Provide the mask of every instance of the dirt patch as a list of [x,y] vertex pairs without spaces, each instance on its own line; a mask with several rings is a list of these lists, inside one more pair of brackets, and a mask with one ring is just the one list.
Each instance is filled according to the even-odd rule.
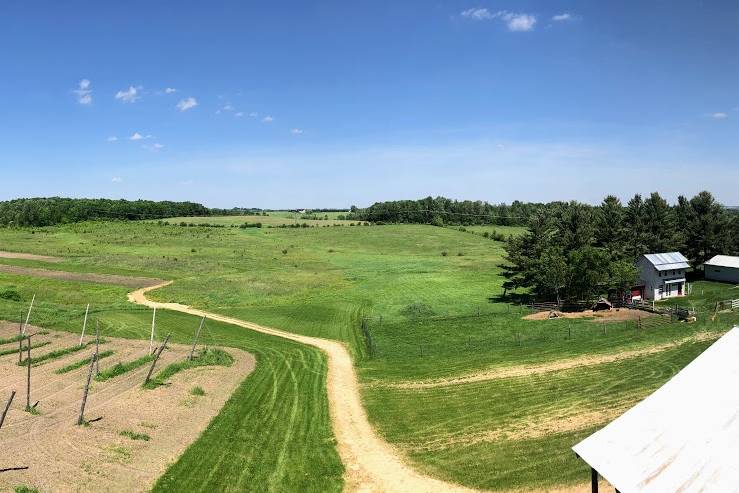
[[64,271],[60,271],[38,268],[16,266],[0,264],[0,272],[12,274],[63,280],[68,281],[79,281],[118,285],[130,288],[147,287],[161,284],[164,281],[157,279],[106,274],[79,273]]
[[[636,320],[656,316],[655,313],[645,311],[622,308],[623,309],[617,309],[598,311],[588,310],[581,312],[541,311],[521,317],[525,320],[547,320],[551,318],[560,318],[575,319],[590,318],[594,321],[623,321]],[[557,317],[552,317],[553,313]]]
[[332,426],[336,438],[338,451],[345,468],[345,491],[380,492],[471,492],[475,490],[426,476],[416,471],[405,463],[399,452],[379,437],[369,422],[361,400],[358,381],[351,357],[345,345],[337,341],[298,335],[234,318],[211,313],[176,303],[162,303],[151,301],[145,296],[147,292],[170,283],[141,289],[128,294],[131,302],[147,306],[173,310],[198,316],[206,316],[210,319],[227,323],[316,347],[326,353],[328,362],[327,389]]
[[31,260],[46,262],[51,263],[58,263],[64,261],[64,259],[59,257],[40,255],[25,253],[2,251],[0,251],[0,258],[14,259]]
[[[87,426],[75,426],[88,366],[58,376],[54,370],[90,356],[91,350],[86,349],[32,368],[31,402],[39,401],[40,415],[34,416],[22,410],[26,403],[25,367],[16,366],[17,356],[13,354],[0,357],[0,399],[3,405],[13,388],[17,394],[0,434],[0,468],[29,466],[29,470],[0,473],[0,491],[9,491],[18,484],[25,484],[43,491],[148,491],[159,476],[199,435],[242,381],[254,369],[254,358],[244,351],[228,348],[235,361],[231,367],[199,367],[179,373],[170,379],[169,384],[152,390],[140,389],[149,365],[105,382],[93,382],[85,414],[87,419],[104,418]],[[101,371],[121,361],[131,360],[148,353],[149,342],[105,337],[107,341],[100,350],[115,350],[113,355],[100,361]],[[50,330],[49,334],[36,336],[37,341],[51,341],[49,345],[32,351],[32,357],[77,344],[80,336]],[[170,363],[184,358],[191,348],[183,345],[172,345],[162,356],[157,368],[161,369]],[[0,339],[17,335],[17,323],[0,323]],[[134,440],[121,434],[122,430],[148,436],[149,440]],[[191,396],[190,389],[197,385],[205,390],[205,396]]]
[[714,341],[723,334],[708,332],[700,332],[690,336],[671,342],[640,349],[624,351],[617,353],[594,355],[586,355],[574,358],[558,360],[549,363],[525,366],[512,366],[490,369],[475,373],[448,378],[409,382],[387,383],[376,383],[368,384],[377,387],[381,387],[401,389],[419,389],[432,388],[474,383],[507,378],[523,377],[540,374],[611,363],[633,358],[645,356],[671,349],[682,344],[704,341]]

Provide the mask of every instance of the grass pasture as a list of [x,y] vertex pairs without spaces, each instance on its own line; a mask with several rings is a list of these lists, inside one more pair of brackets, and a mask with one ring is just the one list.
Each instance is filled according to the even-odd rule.
[[[739,319],[735,313],[711,314],[715,300],[730,298],[737,289],[717,283],[695,282],[692,296],[683,301],[700,309],[698,324],[673,323],[638,332],[633,322],[598,322],[587,319],[523,321],[521,307],[500,302],[502,278],[498,275],[505,244],[482,236],[483,231],[520,235],[521,228],[467,227],[467,231],[418,225],[399,225],[311,228],[220,228],[167,226],[149,222],[100,222],[45,228],[0,230],[1,249],[65,257],[62,262],[50,264],[32,260],[0,259],[0,263],[82,272],[108,273],[170,279],[176,282],[149,295],[160,302],[176,302],[305,335],[343,340],[353,353],[369,418],[386,440],[400,449],[417,468],[438,477],[475,487],[494,490],[535,489],[587,482],[587,471],[569,450],[573,444],[665,382]],[[159,478],[155,491],[260,489],[275,491],[340,491],[342,470],[331,430],[325,388],[326,361],[318,350],[210,320],[202,337],[204,344],[245,349],[257,357],[257,366],[198,440]],[[103,337],[148,338],[151,311],[127,303],[125,287],[0,273],[0,289],[13,288],[22,300],[0,299],[0,319],[17,320],[35,292],[37,299],[32,324],[79,333],[86,303],[91,303],[91,320],[100,319]],[[162,311],[158,315],[158,338],[171,331],[173,343],[189,344],[199,320],[183,314]],[[417,388],[403,386],[525,367],[549,366],[555,369],[536,373]],[[594,364],[556,369],[558,364],[576,358],[594,358]],[[366,318],[373,344],[368,345],[360,326]],[[625,351],[633,356],[621,360],[608,357]]]

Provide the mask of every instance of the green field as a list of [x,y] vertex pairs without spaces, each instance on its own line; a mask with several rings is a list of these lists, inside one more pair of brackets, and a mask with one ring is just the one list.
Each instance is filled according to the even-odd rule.
[[[688,301],[700,310],[698,324],[675,323],[637,332],[635,322],[601,323],[585,320],[522,321],[522,307],[500,301],[502,278],[498,275],[505,244],[482,235],[484,231],[519,235],[521,227],[467,227],[467,231],[420,225],[396,225],[284,229],[183,227],[146,222],[100,222],[45,228],[0,230],[0,249],[66,257],[61,263],[0,259],[0,263],[84,272],[115,273],[176,280],[171,286],[150,293],[153,300],[177,302],[302,334],[346,341],[352,353],[363,385],[363,398],[370,418],[381,434],[421,470],[448,480],[485,489],[529,489],[587,481],[587,471],[569,450],[573,444],[609,419],[614,409],[625,409],[659,386],[711,343],[703,338],[625,360],[538,374],[419,389],[396,387],[388,384],[444,378],[523,365],[542,365],[585,355],[598,356],[665,345],[704,330],[717,336],[739,320],[731,312],[711,318],[709,311],[715,300],[733,297],[737,290],[722,284],[697,282]],[[329,491],[342,489],[342,469],[331,432],[325,388],[325,359],[318,350],[225,324],[207,322],[209,343],[245,349],[257,355],[257,366],[205,432],[164,475],[155,488],[160,491],[266,490],[279,491]],[[86,302],[93,303],[92,316],[101,320],[104,336],[147,338],[150,311],[126,302],[126,288],[0,274],[0,290],[15,289],[24,301],[0,300],[0,318],[16,320],[34,293],[38,296],[32,324],[79,332]],[[160,331],[171,331],[173,342],[188,343],[198,322],[194,317],[164,311],[159,319]],[[368,344],[360,328],[365,318],[372,343]],[[579,414],[592,418],[577,424]]]
[[265,227],[272,227],[284,225],[305,224],[319,227],[329,225],[348,225],[356,223],[354,221],[340,220],[336,217],[341,213],[316,213],[322,219],[303,219],[303,214],[284,211],[269,211],[265,215],[206,216],[186,217],[174,217],[161,220],[166,221],[172,224],[205,224],[229,226],[233,225],[237,226],[246,223],[253,224],[260,223]]

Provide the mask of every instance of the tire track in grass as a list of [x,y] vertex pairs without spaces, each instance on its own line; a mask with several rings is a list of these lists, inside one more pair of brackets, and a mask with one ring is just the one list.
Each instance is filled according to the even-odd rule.
[[419,491],[428,493],[437,492],[471,492],[475,490],[424,475],[411,468],[401,457],[399,453],[379,436],[370,424],[360,396],[359,385],[351,356],[345,345],[337,341],[300,335],[197,309],[177,303],[166,303],[151,301],[145,296],[148,291],[170,285],[171,281],[133,291],[128,296],[129,301],[136,304],[181,312],[237,326],[300,343],[320,349],[327,356],[327,377],[326,384],[331,420],[339,454],[345,467],[344,479],[345,489],[358,491],[399,492]]
[[[298,410],[299,394],[299,387],[294,369],[291,362],[285,360],[288,370],[288,374],[293,386],[293,397],[292,408],[281,448],[277,458],[276,465],[273,472],[270,476],[269,484],[273,487],[279,484],[279,480],[284,474],[283,469],[287,452],[287,448],[291,440]],[[304,362],[303,351],[300,351],[301,360]]]

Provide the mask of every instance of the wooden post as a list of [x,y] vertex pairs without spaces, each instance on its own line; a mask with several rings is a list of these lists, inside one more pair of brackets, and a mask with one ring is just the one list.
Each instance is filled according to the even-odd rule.
[[16,393],[15,390],[13,390],[1,416],[0,417],[0,427],[1,429],[5,419],[11,404],[14,398]]
[[83,325],[82,331],[79,344],[81,347],[83,343],[83,339],[85,334],[88,317],[89,309],[90,305],[88,302],[86,309]]
[[31,381],[31,368],[32,364],[31,357],[31,336],[27,336],[27,358],[26,362],[27,366],[27,395],[26,410],[30,410],[31,406],[30,405]]
[[19,331],[19,344],[18,363],[21,364],[22,362],[22,354],[23,350],[22,346],[23,340],[23,314],[22,310],[20,314]]
[[25,334],[30,318],[31,310],[32,310],[35,299],[35,293],[32,298],[31,304],[30,304],[25,323],[23,329],[22,334]]
[[153,312],[152,322],[151,329],[150,345],[149,354],[152,354],[154,350],[153,345],[155,328],[156,312],[156,307],[154,307]]
[[84,413],[90,385],[92,376],[93,369],[97,359],[97,354],[93,352],[86,382],[84,389],[83,397],[81,405],[80,413],[77,421],[77,425],[82,425],[84,422]]
[[165,348],[169,338],[171,334],[168,334],[162,344],[157,351],[154,360],[153,360],[146,378],[144,384],[148,383],[153,373],[156,364],[161,354]]
[[188,357],[188,361],[191,361],[194,355],[195,348],[206,318],[204,315],[197,330],[192,347],[191,351]]
[[598,473],[595,469],[591,467],[591,489],[592,493],[598,493]]
[[99,361],[98,357],[99,353],[99,345],[100,341],[99,332],[99,320],[96,320],[96,338],[95,361],[95,375],[97,376],[99,373]]

